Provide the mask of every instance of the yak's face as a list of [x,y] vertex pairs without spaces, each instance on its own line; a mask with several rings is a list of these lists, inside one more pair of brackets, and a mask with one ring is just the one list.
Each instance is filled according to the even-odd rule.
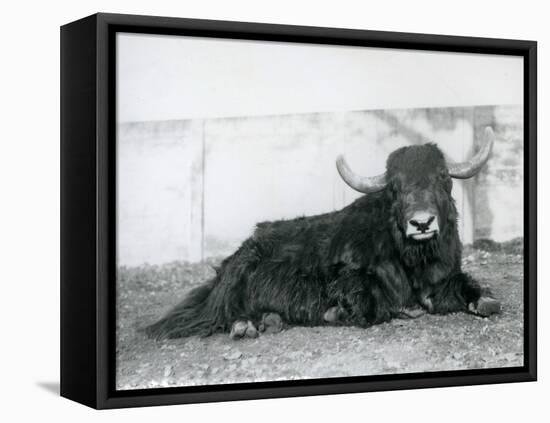
[[393,152],[388,158],[385,173],[374,176],[361,176],[351,170],[342,155],[337,158],[337,169],[344,181],[355,190],[368,194],[386,189],[391,195],[396,216],[393,216],[405,238],[413,242],[423,242],[438,236],[448,223],[456,224],[456,213],[451,195],[452,183],[451,178],[466,179],[475,176],[483,167],[489,158],[494,142],[494,133],[488,126],[485,130],[484,140],[478,152],[470,159],[464,162],[457,163],[446,157],[435,144],[415,145],[401,148]]
[[386,183],[394,204],[395,217],[397,224],[405,237],[411,241],[422,242],[438,236],[443,227],[449,220],[449,214],[453,212],[452,205],[453,200],[451,196],[452,182],[443,154],[434,144],[408,146],[397,150],[389,156],[387,163]]

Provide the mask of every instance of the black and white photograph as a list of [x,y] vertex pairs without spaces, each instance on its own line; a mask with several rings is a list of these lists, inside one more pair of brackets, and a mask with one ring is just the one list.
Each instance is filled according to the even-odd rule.
[[2,264],[2,421],[134,423],[270,423],[435,422],[536,423],[547,414],[550,370],[543,362],[550,348],[550,290],[545,282],[550,276],[550,189],[550,124],[550,27],[544,2],[417,1],[183,0],[94,0],[43,2],[7,2],[3,8],[1,96]]
[[122,32],[116,33],[116,391],[213,385],[523,367],[525,362],[524,305],[524,60],[521,56]]

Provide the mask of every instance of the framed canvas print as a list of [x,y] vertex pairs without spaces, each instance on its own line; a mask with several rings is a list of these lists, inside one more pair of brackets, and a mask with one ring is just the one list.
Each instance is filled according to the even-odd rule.
[[536,42],[107,14],[97,14],[61,27],[61,254],[61,395],[96,408],[107,408],[536,380]]

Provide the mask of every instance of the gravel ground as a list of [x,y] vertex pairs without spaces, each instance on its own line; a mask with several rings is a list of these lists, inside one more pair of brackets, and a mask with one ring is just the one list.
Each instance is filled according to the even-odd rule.
[[464,268],[486,286],[490,286],[502,305],[502,314],[488,318],[482,318],[463,313],[441,316],[427,314],[412,320],[398,320],[364,329],[352,327],[293,327],[277,334],[265,334],[256,339],[230,340],[226,333],[204,338],[195,337],[157,342],[149,339],[136,329],[152,322],[174,305],[191,289],[213,274],[211,266],[216,260],[205,264],[171,263],[160,266],[145,266],[119,269],[117,284],[117,389],[131,389],[315,378],[519,366],[523,365],[523,240],[516,240],[505,244],[497,244],[491,241],[480,241],[464,250]]

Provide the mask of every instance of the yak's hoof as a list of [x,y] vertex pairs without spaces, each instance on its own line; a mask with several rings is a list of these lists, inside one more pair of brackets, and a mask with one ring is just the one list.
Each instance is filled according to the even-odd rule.
[[260,332],[268,333],[276,333],[280,332],[283,328],[283,323],[282,319],[279,314],[275,313],[263,313],[262,320],[259,326]]
[[347,315],[346,311],[342,308],[338,306],[335,306],[330,308],[325,312],[323,316],[323,320],[328,323],[336,323],[344,320],[348,316]]
[[258,332],[256,328],[251,321],[238,320],[233,323],[230,334],[230,338],[234,340],[240,339],[244,337],[253,338],[258,337]]
[[257,328],[254,325],[251,321],[250,321],[247,322],[247,327],[245,335],[249,338],[257,338],[259,335]]
[[501,305],[499,301],[495,299],[488,297],[481,297],[476,304],[470,303],[468,307],[469,311],[473,313],[483,317],[487,317],[491,315],[500,313],[501,309]]
[[425,310],[421,308],[404,308],[399,311],[398,317],[402,319],[414,319],[422,316],[426,314],[426,310]]
[[423,307],[430,313],[433,313],[434,311],[434,307],[432,301],[429,297],[425,296],[424,296],[420,298],[420,302]]
[[330,308],[324,313],[323,318],[325,322],[330,323],[334,323],[338,321],[339,311],[339,306],[335,306]]

